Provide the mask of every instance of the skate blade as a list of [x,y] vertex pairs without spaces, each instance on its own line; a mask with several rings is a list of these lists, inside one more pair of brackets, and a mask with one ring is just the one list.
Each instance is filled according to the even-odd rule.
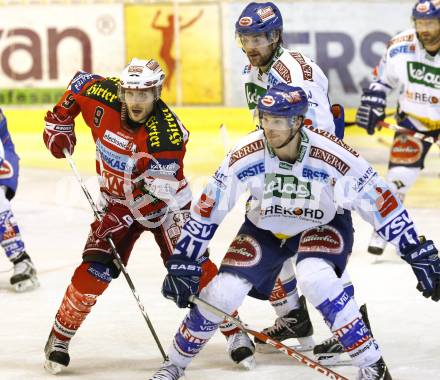
[[242,360],[241,362],[237,363],[238,366],[243,369],[247,370],[251,370],[255,368],[256,366],[256,361],[254,355],[252,355]]
[[34,279],[27,279],[19,282],[12,285],[14,289],[17,293],[21,293],[33,290],[39,287],[40,286],[39,282],[36,278]]
[[[299,338],[297,339],[299,343],[300,344],[294,345],[289,345],[287,344],[285,345],[299,352],[304,352],[313,350],[315,343],[314,339],[310,335],[310,337]],[[263,343],[259,343],[257,342],[255,343],[256,347],[256,352],[264,354],[280,353],[281,352],[271,345]]]
[[66,368],[65,366],[55,362],[48,360],[46,360],[44,364],[44,367],[47,372],[53,375],[55,375],[59,373],[65,369]]
[[341,355],[343,354],[338,354],[330,355],[332,354],[329,354],[325,355],[315,355],[315,360],[319,362],[321,365],[326,366],[348,366],[352,365],[352,361],[350,359],[346,359]]

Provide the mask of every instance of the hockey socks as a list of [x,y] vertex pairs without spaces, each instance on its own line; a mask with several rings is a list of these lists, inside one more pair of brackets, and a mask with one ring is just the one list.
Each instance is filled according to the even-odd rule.
[[22,258],[21,256],[25,253],[25,246],[20,234],[20,231],[13,214],[11,210],[0,211],[0,243],[5,251],[6,255],[10,261],[14,263]]
[[344,290],[334,299],[325,301],[317,307],[324,317],[326,322],[352,360],[354,366],[365,367],[379,360],[381,356],[381,352],[370,331],[364,322],[355,302]]
[[191,309],[180,326],[174,338],[171,346],[168,352],[168,356],[171,362],[182,368],[186,368],[191,361],[200,351],[214,334],[219,326],[219,324],[207,320],[200,312],[197,306]]
[[57,338],[61,340],[70,340],[74,335],[91,310],[96,301],[97,297],[103,293],[108,286],[111,280],[108,268],[102,264],[94,263],[82,263],[75,271],[72,277],[71,283],[67,289],[60,307],[56,315],[53,330]]
[[297,289],[297,282],[293,268],[292,260],[288,258],[284,263],[275,284],[274,288],[271,293],[269,300],[278,317],[283,317],[291,311],[300,308],[299,296]]

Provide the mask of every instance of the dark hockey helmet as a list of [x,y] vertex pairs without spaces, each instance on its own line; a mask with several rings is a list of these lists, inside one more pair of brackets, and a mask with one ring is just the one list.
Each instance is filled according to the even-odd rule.
[[279,30],[281,34],[283,27],[283,22],[281,14],[277,6],[271,2],[259,3],[252,2],[247,5],[240,15],[235,25],[235,33],[244,34],[268,33],[274,30]]
[[420,0],[413,6],[412,16],[414,20],[419,19],[433,19],[440,18],[440,3],[438,8],[434,5],[432,1],[424,0]]
[[263,113],[275,116],[290,118],[295,118],[298,116],[305,116],[308,109],[308,102],[307,95],[301,87],[291,86],[284,83],[280,83],[268,90],[266,94],[259,99],[258,106],[258,112],[261,119]]

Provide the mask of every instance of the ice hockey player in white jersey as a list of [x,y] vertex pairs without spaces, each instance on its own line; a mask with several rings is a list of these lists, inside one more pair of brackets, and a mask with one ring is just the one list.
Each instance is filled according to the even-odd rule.
[[12,210],[10,201],[14,198],[17,189],[19,173],[19,158],[15,151],[11,136],[8,130],[7,120],[0,108],[0,244],[4,250],[7,257],[14,266],[10,282],[15,291],[22,292],[32,290],[39,286],[36,269],[34,264],[26,251],[24,242],[21,236],[20,230]]
[[[283,20],[279,8],[271,2],[259,3],[252,2],[245,7],[238,18],[235,25],[236,39],[237,43],[249,60],[243,71],[243,79],[247,102],[249,109],[254,113],[259,98],[266,93],[267,89],[279,83],[285,83],[303,88],[307,95],[309,105],[304,124],[309,126],[318,125],[323,129],[342,138],[344,130],[344,117],[343,108],[339,105],[330,105],[328,94],[328,79],[317,64],[297,50],[291,50],[283,47]],[[280,341],[293,338],[297,338],[300,344],[297,348],[301,350],[311,349],[314,345],[312,325],[304,301],[299,295],[297,289],[297,283],[291,259],[287,259],[284,264],[269,299],[278,317],[273,325],[264,329],[263,332]],[[322,357],[331,358],[332,362],[328,361],[324,364],[333,364],[337,359],[337,352],[343,350],[334,339],[330,338],[315,347],[320,361]],[[273,352],[274,348],[256,339],[257,352]],[[349,295],[353,296],[353,289],[349,275],[345,272],[343,276]]]
[[[301,88],[279,83],[258,101],[258,112],[262,128],[243,138],[225,158],[197,202],[193,203],[190,219],[186,222],[173,254],[167,262],[168,273],[163,284],[162,293],[181,307],[188,307],[189,295],[197,293],[200,268],[197,262],[213,237],[219,225],[244,191],[251,193],[245,220],[223,259],[218,275],[200,293],[200,298],[228,313],[239,307],[247,295],[270,294],[281,266],[287,257],[295,257],[299,286],[308,300],[322,315],[333,334],[337,336],[355,366],[359,367],[358,380],[391,379],[380,350],[365,324],[354,299],[347,294],[340,277],[346,266],[353,244],[353,228],[349,210],[355,209],[388,241],[398,247],[401,257],[410,264],[418,280],[417,288],[426,296],[436,301],[440,299],[440,260],[433,242],[418,238],[414,224],[407,211],[369,164],[356,151],[328,132],[302,125],[308,105],[307,96]],[[150,380],[175,380],[183,376],[185,369],[217,329],[221,319],[201,307],[193,306],[179,328],[168,352],[168,358]],[[308,175],[310,170],[315,174],[311,180]]]
[[322,70],[314,61],[297,50],[293,50],[283,47],[283,20],[279,8],[271,2],[261,3],[252,2],[246,6],[236,22],[235,29],[237,43],[249,59],[249,63],[243,68],[243,79],[247,103],[250,110],[255,110],[259,98],[266,93],[267,89],[279,83],[285,83],[303,88],[307,95],[309,103],[309,107],[305,121],[305,125],[320,125],[322,129],[326,130],[342,138],[344,129],[342,110],[341,106],[335,105],[334,112],[339,114],[336,120],[337,127],[335,131],[335,122],[328,96],[328,80]]
[[[368,88],[364,90],[356,117],[357,124],[367,130],[368,134],[373,135],[377,123],[385,118],[386,97],[394,89],[400,89],[397,108],[396,119],[399,125],[410,130],[422,132],[437,139],[440,133],[440,109],[439,104],[440,94],[440,10],[430,1],[422,0],[417,2],[413,8],[412,14],[414,28],[401,32],[390,41],[386,52],[375,70],[375,78]],[[402,132],[396,132],[394,138],[390,154],[387,178],[387,183],[395,194],[403,201],[405,195],[417,178],[424,167],[424,160],[432,144],[426,142]],[[373,231],[367,252],[378,255],[382,254],[387,242]]]

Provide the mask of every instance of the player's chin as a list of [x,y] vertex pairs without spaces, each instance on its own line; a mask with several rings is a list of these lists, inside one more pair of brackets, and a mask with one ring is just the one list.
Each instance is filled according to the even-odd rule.
[[131,111],[129,115],[131,120],[135,122],[140,122],[144,120],[146,115],[145,114],[144,112],[135,111]]

